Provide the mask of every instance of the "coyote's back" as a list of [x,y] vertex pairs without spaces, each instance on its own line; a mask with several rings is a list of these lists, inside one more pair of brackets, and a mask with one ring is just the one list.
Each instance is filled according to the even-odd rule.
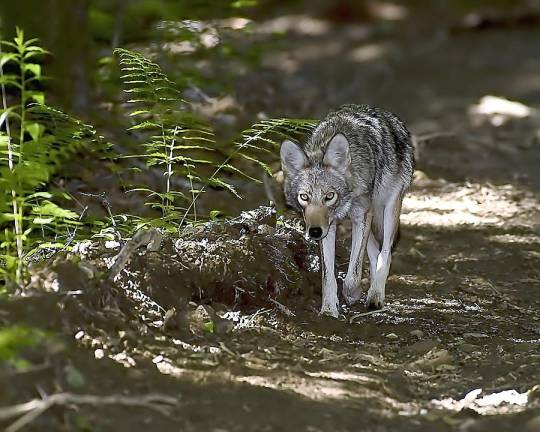
[[403,122],[395,115],[387,110],[367,105],[360,105],[348,104],[332,112],[318,124],[304,145],[304,151],[312,164],[321,164],[328,144],[332,138],[339,133],[344,135],[349,143],[352,173],[354,180],[358,181],[363,193],[370,194],[376,189],[391,180],[392,182],[399,181],[407,188],[411,183],[413,171],[413,146],[410,138],[410,134]]

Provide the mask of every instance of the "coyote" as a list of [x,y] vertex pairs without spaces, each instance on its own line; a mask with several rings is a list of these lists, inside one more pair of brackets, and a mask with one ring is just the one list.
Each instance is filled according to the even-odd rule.
[[284,180],[284,192],[288,204],[303,214],[307,233],[313,240],[319,240],[321,249],[322,287],[322,301],[321,314],[339,317],[337,286],[334,267],[335,253],[336,223],[348,216],[352,222],[352,243],[348,270],[343,283],[343,297],[350,306],[361,298],[361,282],[363,257],[366,245],[370,264],[370,287],[367,294],[366,306],[370,308],[383,308],[386,282],[389,273],[392,249],[398,228],[403,197],[412,180],[413,170],[413,148],[409,132],[400,119],[386,110],[365,105],[345,105],[330,114],[318,124],[302,146],[286,139],[281,145],[280,154]]

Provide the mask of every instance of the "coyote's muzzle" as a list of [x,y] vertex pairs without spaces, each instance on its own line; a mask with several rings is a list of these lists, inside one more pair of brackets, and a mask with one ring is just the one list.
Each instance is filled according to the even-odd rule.
[[310,204],[305,207],[304,214],[304,218],[307,232],[310,237],[315,240],[320,240],[326,236],[328,232],[329,221],[328,212],[328,207],[324,205],[316,205]]

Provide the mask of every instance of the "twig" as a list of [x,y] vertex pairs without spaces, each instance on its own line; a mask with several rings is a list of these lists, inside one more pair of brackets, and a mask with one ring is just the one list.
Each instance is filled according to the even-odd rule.
[[362,317],[371,315],[377,313],[384,312],[388,310],[387,308],[382,308],[384,309],[380,309],[367,312],[363,313],[357,314],[351,317],[349,321],[351,323],[353,323],[355,319]]
[[80,195],[92,197],[99,199],[101,204],[107,211],[112,224],[120,241],[122,241],[122,237],[120,232],[117,228],[116,222],[113,215],[111,210],[112,206],[105,192],[100,193],[100,194],[80,192]]
[[55,405],[81,404],[94,405],[121,405],[133,407],[145,407],[159,412],[164,415],[168,415],[172,406],[178,405],[179,401],[178,398],[159,394],[151,394],[140,396],[135,396],[113,395],[109,396],[85,395],[66,393],[58,393],[41,399],[35,399],[28,402],[2,408],[0,408],[0,420],[4,420],[21,415],[21,417],[5,429],[5,432],[16,432],[30,423],[51,407]]
[[444,138],[453,137],[457,134],[454,132],[432,132],[434,133],[429,133],[421,135],[413,135],[413,142],[417,143],[421,143],[426,141],[435,140],[433,139]]

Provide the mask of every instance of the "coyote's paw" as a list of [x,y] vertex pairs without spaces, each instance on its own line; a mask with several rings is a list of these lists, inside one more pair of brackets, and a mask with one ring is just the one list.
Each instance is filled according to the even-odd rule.
[[384,304],[384,300],[385,296],[384,291],[375,290],[371,288],[368,292],[366,302],[366,307],[370,309],[379,309],[383,308]]
[[323,298],[322,308],[321,306],[320,314],[323,315],[328,315],[338,319],[339,316],[338,303],[337,299],[330,301],[325,301]]
[[346,302],[349,306],[351,306],[360,300],[361,296],[361,290],[360,283],[355,280],[356,279],[351,279],[345,278],[343,285],[343,295]]

